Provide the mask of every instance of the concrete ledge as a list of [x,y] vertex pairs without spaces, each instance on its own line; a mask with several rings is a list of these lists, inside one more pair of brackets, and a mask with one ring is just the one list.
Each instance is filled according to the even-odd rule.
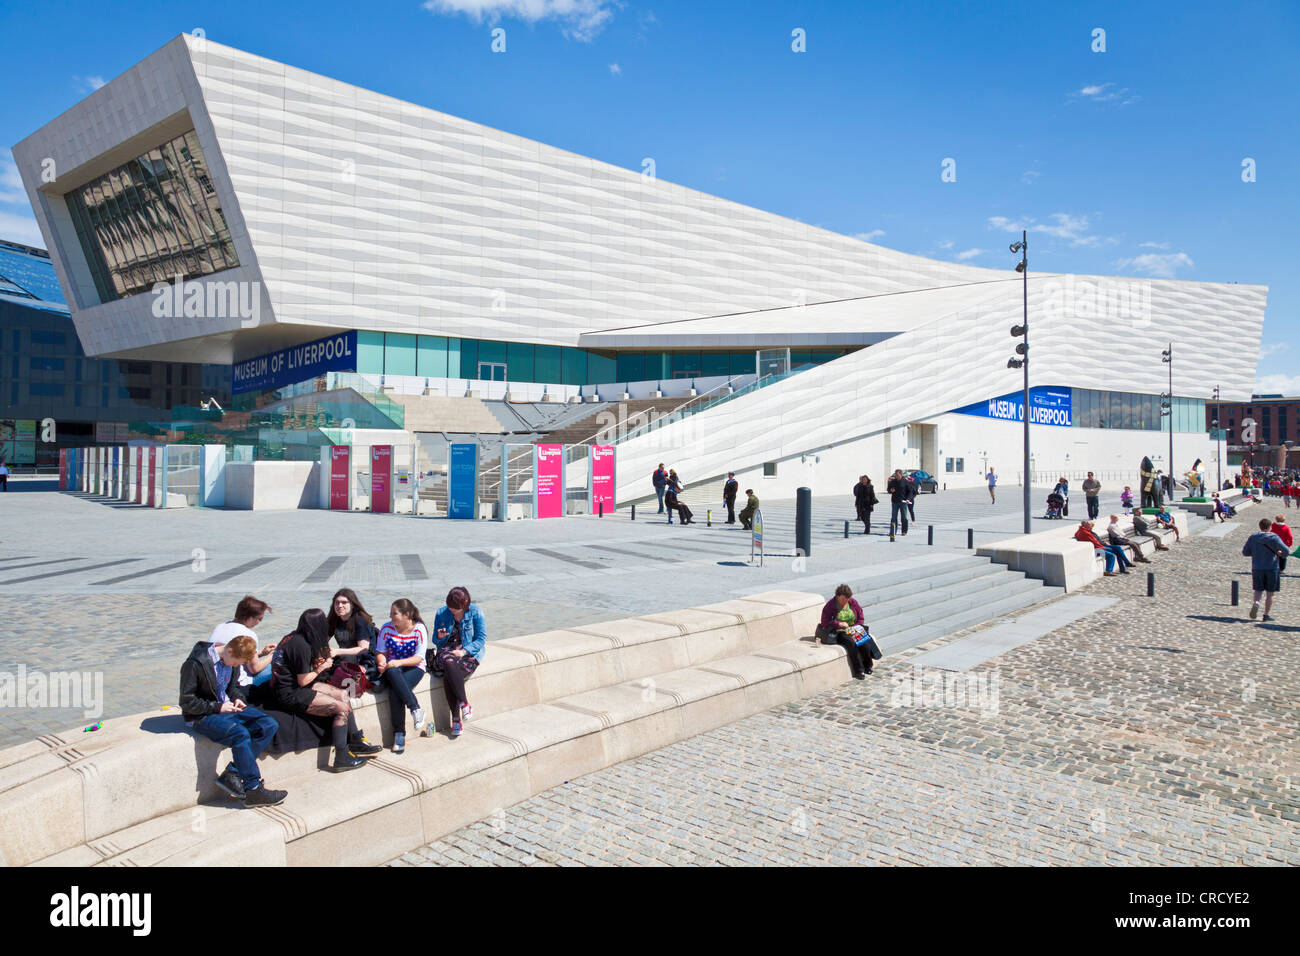
[[[1105,566],[1090,547],[1073,538],[1079,525],[1077,521],[1063,520],[1057,528],[1000,540],[978,548],[977,554],[1052,586],[1064,588],[1068,592],[1079,589],[1102,575]],[[1187,515],[1179,510],[1169,512],[1181,535],[1188,534]],[[1099,518],[1093,532],[1105,542],[1105,526]],[[1120,526],[1127,537],[1133,534],[1131,520],[1121,519]],[[1144,556],[1156,549],[1149,543],[1142,548]],[[1156,535],[1163,540],[1173,536],[1166,532]]]

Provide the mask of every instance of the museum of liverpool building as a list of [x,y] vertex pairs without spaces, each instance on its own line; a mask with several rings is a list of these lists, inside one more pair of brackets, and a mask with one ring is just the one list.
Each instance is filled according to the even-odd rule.
[[[379,428],[392,396],[404,396],[408,431],[420,398],[477,397],[533,402],[599,403],[617,415],[620,399],[690,398],[674,415],[617,429],[619,498],[640,497],[657,462],[670,462],[692,485],[734,472],[762,495],[790,496],[798,485],[843,494],[862,472],[879,481],[893,468],[923,468],[949,487],[978,484],[990,466],[1010,485],[1021,476],[1022,373],[1007,366],[1018,341],[1008,331],[1022,321],[1022,280],[1009,253],[1006,270],[978,268],[893,251],[183,34],[12,148],[86,358],[230,368],[228,407],[171,418],[169,437],[220,436],[221,419],[249,424],[262,409],[285,431],[310,428],[346,393],[352,426]],[[1266,286],[1040,273],[1031,264],[1028,294],[1032,352],[1030,414],[1035,481],[1092,471],[1125,482],[1145,455],[1167,470],[1172,423],[1175,474],[1215,457],[1204,406],[1217,385],[1224,402],[1251,396],[1267,294]],[[1170,371],[1161,354],[1172,343],[1174,355],[1169,417],[1161,416]]]

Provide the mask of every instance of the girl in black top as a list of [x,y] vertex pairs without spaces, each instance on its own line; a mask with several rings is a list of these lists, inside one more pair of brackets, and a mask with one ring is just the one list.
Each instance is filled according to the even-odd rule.
[[352,659],[364,669],[371,685],[377,685],[380,679],[375,651],[377,631],[370,614],[366,612],[354,591],[348,588],[342,588],[333,596],[327,620],[327,630],[338,646],[333,655],[336,662],[340,659]]
[[319,680],[333,665],[326,615],[320,608],[302,612],[296,629],[282,640],[275,653],[272,664],[271,692],[276,708],[291,713],[331,717],[335,758],[332,768],[335,772],[353,769],[364,763],[363,757],[379,753],[381,748],[366,742],[357,727],[347,691]]

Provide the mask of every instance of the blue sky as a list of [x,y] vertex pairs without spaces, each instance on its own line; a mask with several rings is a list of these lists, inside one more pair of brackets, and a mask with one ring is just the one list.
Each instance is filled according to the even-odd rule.
[[[352,2],[71,2],[9,5],[0,11],[5,107],[0,118],[0,237],[41,244],[6,148],[177,35],[199,28],[216,41],[638,171],[644,158],[654,158],[658,177],[904,251],[990,267],[1014,267],[1007,243],[1028,225],[1034,270],[1249,282],[1270,285],[1258,386],[1262,391],[1300,394],[1300,184],[1300,3],[942,3],[932,2],[726,3],[590,0],[385,0],[368,6]],[[941,163],[955,159],[956,182],[941,182]],[[495,27],[505,29],[505,53],[490,49]],[[794,30],[804,30],[806,51],[792,51]],[[1245,159],[1254,160],[1255,182],[1242,182]],[[1104,30],[1105,52],[1094,52],[1096,29]]]

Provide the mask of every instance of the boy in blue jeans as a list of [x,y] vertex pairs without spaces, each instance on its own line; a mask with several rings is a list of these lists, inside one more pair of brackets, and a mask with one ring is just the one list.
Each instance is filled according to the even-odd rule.
[[266,750],[278,729],[277,721],[258,710],[248,706],[239,683],[240,667],[251,663],[257,651],[256,642],[248,636],[237,636],[227,643],[217,645],[199,641],[180,668],[180,706],[188,727],[206,737],[232,750],[232,762],[217,780],[218,785],[229,794],[251,806],[269,806],[281,803],[287,797],[287,791],[267,789],[257,768],[257,758]]

